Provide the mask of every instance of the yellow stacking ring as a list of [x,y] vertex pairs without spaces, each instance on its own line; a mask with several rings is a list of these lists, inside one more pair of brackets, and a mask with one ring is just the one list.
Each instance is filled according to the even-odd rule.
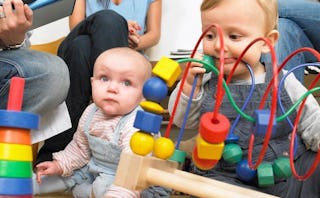
[[0,160],[4,160],[23,161],[32,161],[32,149],[31,145],[24,145],[14,144],[0,143]]

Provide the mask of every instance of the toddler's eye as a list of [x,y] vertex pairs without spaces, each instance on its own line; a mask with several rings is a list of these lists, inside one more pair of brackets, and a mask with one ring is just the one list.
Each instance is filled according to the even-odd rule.
[[205,37],[207,40],[211,40],[215,38],[214,34],[210,33],[209,33],[205,35]]
[[100,78],[100,82],[101,81],[105,82],[109,80],[109,78],[105,76],[103,76]]
[[123,82],[124,86],[130,86],[131,84],[131,82],[129,81],[125,81]]
[[235,34],[230,34],[229,37],[230,39],[235,40],[239,40],[241,37],[241,35]]

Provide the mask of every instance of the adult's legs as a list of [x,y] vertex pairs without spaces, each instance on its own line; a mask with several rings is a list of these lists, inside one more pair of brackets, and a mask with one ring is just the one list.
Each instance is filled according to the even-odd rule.
[[[275,47],[275,50],[277,58],[278,64],[281,64],[284,60],[287,57],[293,52],[298,49],[302,47],[309,47],[313,48],[313,46],[303,31],[296,23],[291,20],[283,18],[280,18],[279,21],[278,30],[280,34],[280,38]],[[307,62],[307,53],[300,53],[296,55],[286,64],[285,69],[288,70],[292,69],[294,67]],[[304,78],[304,69],[294,70],[295,77],[302,82]],[[270,55],[264,55],[260,61],[271,62],[271,58]]]
[[[291,20],[295,22],[305,33],[317,51],[320,51],[320,40],[319,36],[320,28],[319,23],[320,25],[320,3],[307,0],[280,0],[278,1],[279,5],[279,17],[282,18],[286,18]],[[307,61],[311,62],[312,60],[311,61],[307,60]]]
[[24,49],[18,49],[20,50],[4,51],[1,52],[0,61],[0,109],[6,109],[10,79],[15,76],[23,77],[25,80],[25,84],[23,101],[22,110],[35,113],[42,115],[51,111],[64,101],[67,95],[69,84],[69,79],[68,70],[63,60],[56,56],[46,53]]
[[67,64],[69,69],[70,81],[70,88],[66,100],[67,108],[68,108],[72,126],[71,128],[61,133],[46,140],[43,145],[40,149],[37,156],[36,164],[45,161],[52,161],[52,152],[57,152],[64,149],[67,144],[73,139],[73,135],[77,128],[78,122],[82,114],[86,107],[89,103],[91,94],[91,89],[90,78],[92,75],[92,67],[90,63],[91,43],[90,39],[88,35],[81,35],[74,39],[72,43],[69,43],[69,50],[65,53],[63,58]]
[[75,27],[70,33],[59,48],[58,54],[63,57],[64,54],[69,50],[71,42],[80,35],[89,35],[91,42],[91,64],[94,64],[95,60],[103,51],[116,47],[123,47],[128,46],[128,28],[127,21],[119,14],[112,10],[102,10],[91,15],[84,20]]

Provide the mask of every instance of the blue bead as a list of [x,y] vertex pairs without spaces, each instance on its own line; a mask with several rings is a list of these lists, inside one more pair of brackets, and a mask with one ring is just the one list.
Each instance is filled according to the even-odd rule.
[[150,77],[145,83],[143,87],[143,94],[146,99],[147,100],[157,102],[159,103],[167,97],[168,92],[168,88],[166,82],[161,79],[157,77]]
[[158,133],[160,130],[162,122],[162,116],[148,112],[144,111],[138,110],[136,114],[135,120],[134,123],[134,127],[141,130],[142,131],[152,133]]
[[247,182],[251,180],[256,176],[257,172],[258,171],[250,169],[249,165],[247,160],[241,160],[237,165],[236,169],[236,173],[239,178],[240,179]]
[[[254,115],[256,123],[255,122],[256,126],[254,127],[256,127],[254,131],[255,131],[255,135],[261,136],[265,136],[269,124],[270,114],[270,110],[266,109],[261,109],[263,110],[256,110],[254,111]],[[272,132],[272,137],[276,132],[276,121],[275,117],[273,121]]]

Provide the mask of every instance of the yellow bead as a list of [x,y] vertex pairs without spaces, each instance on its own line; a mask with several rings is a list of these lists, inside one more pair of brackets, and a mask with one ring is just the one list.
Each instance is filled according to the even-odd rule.
[[213,144],[206,141],[199,135],[198,135],[196,139],[197,146],[198,152],[198,156],[200,159],[215,160],[219,160],[222,156],[223,151],[224,147],[224,142],[218,143]]
[[164,108],[162,106],[155,102],[149,101],[142,101],[140,104],[141,107],[146,111],[151,112],[157,114],[162,114],[164,112]]
[[154,75],[159,77],[165,81],[168,86],[168,87],[172,87],[177,80],[179,76],[181,73],[181,69],[178,63],[175,61],[171,59],[166,57],[162,57],[154,67],[152,71],[152,72]]
[[130,140],[130,146],[132,151],[136,154],[144,156],[152,152],[154,144],[154,139],[152,135],[148,133],[142,132],[141,133],[140,131],[133,134]]
[[154,149],[153,153],[155,157],[162,159],[167,159],[171,157],[173,155],[175,147],[173,141],[171,139],[163,137],[161,137],[155,140]]

